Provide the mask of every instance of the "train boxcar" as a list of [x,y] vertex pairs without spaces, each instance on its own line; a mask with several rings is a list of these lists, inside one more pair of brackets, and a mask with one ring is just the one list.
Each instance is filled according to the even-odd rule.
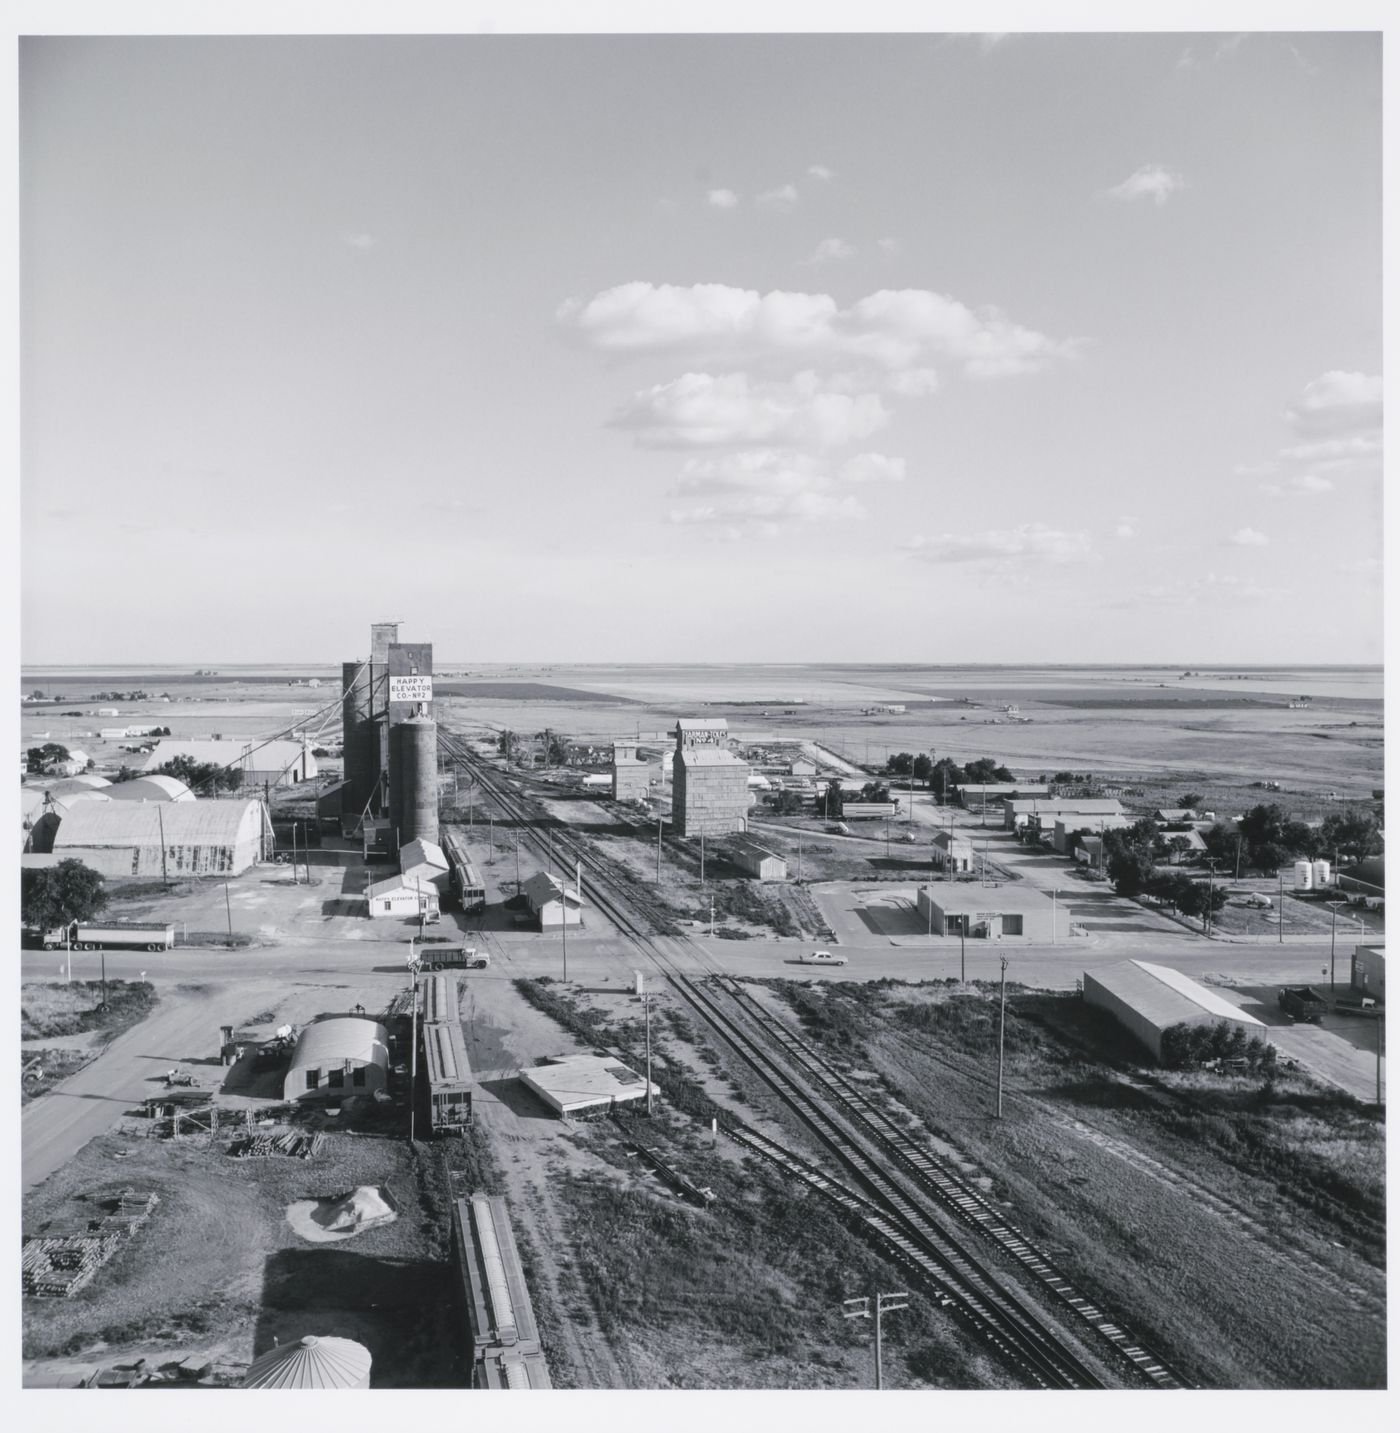
[[467,913],[481,912],[486,904],[486,887],[480,873],[470,860],[465,844],[453,831],[445,831],[441,838],[442,847],[450,863],[450,879],[452,888],[462,910]]
[[504,1353],[489,1354],[478,1361],[474,1369],[474,1384],[478,1387],[501,1390],[548,1389],[552,1386],[544,1353],[536,1353],[512,1356]]
[[454,977],[434,976],[426,983],[422,1034],[428,1090],[430,1128],[433,1135],[461,1134],[471,1122],[473,1080],[458,1013],[456,982]]

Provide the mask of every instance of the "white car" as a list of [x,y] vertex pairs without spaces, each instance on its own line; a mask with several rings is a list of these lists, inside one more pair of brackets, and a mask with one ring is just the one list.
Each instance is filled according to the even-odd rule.
[[798,963],[817,965],[844,966],[848,963],[846,955],[822,950],[805,953],[798,957]]
[[1258,909],[1268,909],[1272,907],[1272,898],[1262,892],[1253,892],[1244,897],[1242,903],[1246,906]]

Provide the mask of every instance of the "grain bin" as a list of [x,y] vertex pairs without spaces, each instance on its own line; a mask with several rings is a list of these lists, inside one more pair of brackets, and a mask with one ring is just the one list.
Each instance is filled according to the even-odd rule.
[[1317,860],[1312,863],[1313,867],[1313,878],[1314,886],[1320,888],[1329,886],[1331,882],[1331,871],[1330,862],[1326,860]]
[[437,724],[431,717],[417,716],[402,722],[390,729],[390,819],[397,832],[396,840],[399,848],[417,839],[436,843],[439,839],[437,765]]
[[1313,886],[1313,864],[1308,861],[1297,861],[1294,866],[1294,882],[1295,890],[1311,890]]

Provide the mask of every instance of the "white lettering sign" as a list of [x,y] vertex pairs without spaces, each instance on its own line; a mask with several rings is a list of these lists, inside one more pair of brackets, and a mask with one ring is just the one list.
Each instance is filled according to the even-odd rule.
[[394,702],[428,702],[433,699],[432,676],[397,676],[391,675],[389,679],[389,701]]

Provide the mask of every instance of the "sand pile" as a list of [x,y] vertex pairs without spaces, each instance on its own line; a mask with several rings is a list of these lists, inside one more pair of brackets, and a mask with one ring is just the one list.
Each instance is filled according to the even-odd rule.
[[325,1242],[350,1238],[368,1229],[392,1222],[397,1218],[397,1210],[385,1189],[361,1185],[344,1196],[330,1199],[296,1201],[287,1208],[287,1221],[301,1237],[313,1242]]

